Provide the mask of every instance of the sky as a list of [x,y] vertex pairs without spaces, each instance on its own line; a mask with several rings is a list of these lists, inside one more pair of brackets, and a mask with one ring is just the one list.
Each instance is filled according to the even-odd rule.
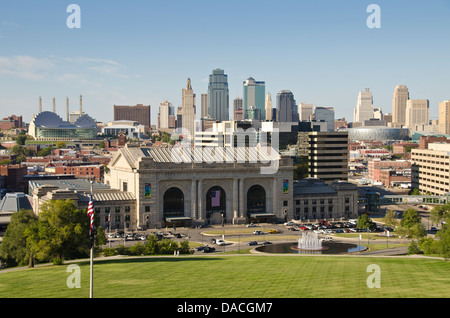
[[[243,95],[243,83],[249,76],[266,83],[266,93],[271,93],[273,102],[278,91],[291,89],[297,102],[334,107],[336,119],[344,117],[351,122],[359,91],[369,88],[373,95],[375,107],[381,107],[384,113],[392,112],[392,97],[396,85],[407,85],[411,99],[430,99],[430,119],[438,118],[438,103],[450,99],[450,25],[448,21],[450,2],[446,0],[382,0],[291,0],[239,0],[216,1],[212,0],[73,0],[69,1],[57,0],[0,0],[0,117],[21,114],[28,123],[37,112],[41,95],[44,110],[52,111],[52,99],[56,98],[56,113],[66,119],[66,96],[70,101],[70,111],[79,110],[79,96],[83,94],[83,110],[97,121],[105,122],[113,120],[113,105],[152,105],[152,123],[156,124],[159,104],[167,99],[175,106],[181,106],[182,92],[189,77],[197,100],[197,114],[200,114],[200,94],[207,92],[209,74],[216,68],[222,68],[228,76],[231,111],[233,99]],[[66,21],[72,13],[66,10],[71,3],[80,7],[80,28],[69,28]],[[366,10],[371,3],[380,7],[380,28],[369,28],[366,21],[373,13]]]

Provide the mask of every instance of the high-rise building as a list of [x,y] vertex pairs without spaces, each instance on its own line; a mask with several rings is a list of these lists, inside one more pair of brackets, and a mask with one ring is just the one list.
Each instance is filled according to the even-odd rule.
[[429,125],[429,101],[426,99],[417,99],[415,100],[408,100],[407,102],[405,118],[405,126],[412,130],[421,130],[423,129],[417,126]]
[[449,100],[439,103],[439,119],[438,121],[439,133],[444,134],[450,134],[450,100]]
[[[145,130],[149,130],[151,126],[151,106],[149,105],[138,104],[135,106],[124,106],[114,105],[114,121],[123,120],[127,120],[136,121],[145,126]],[[80,109],[81,114],[83,109]]]
[[233,117],[235,121],[245,120],[244,119],[243,100],[243,99],[239,97],[238,97],[233,100]]
[[363,123],[364,121],[372,119],[374,116],[373,98],[372,94],[368,88],[367,87],[364,91],[359,92],[358,98],[357,101],[357,105],[354,110],[354,122],[358,122]]
[[301,121],[309,121],[312,119],[313,111],[313,104],[307,104],[303,102],[299,105],[298,109],[299,117],[300,122]]
[[392,123],[395,125],[405,125],[406,121],[406,105],[409,98],[409,93],[408,88],[404,85],[397,85],[394,92],[393,96],[392,109]]
[[208,94],[201,94],[201,107],[200,118],[207,118],[208,116]]
[[269,92],[266,96],[265,103],[265,120],[269,120],[269,121],[273,120],[272,113],[273,113],[272,109],[273,109],[271,97],[271,95]]
[[283,90],[278,93],[276,98],[277,116],[277,122],[291,122],[298,121],[298,111],[294,97],[293,93],[288,90]]
[[176,117],[175,110],[174,106],[167,100],[161,103],[160,102],[158,117],[158,125],[159,129],[170,129],[175,128],[175,119]]
[[320,132],[314,131],[309,133],[309,177],[316,178],[328,183],[337,180],[348,181],[348,132]]
[[193,91],[190,78],[188,78],[186,88],[182,90],[182,103],[181,110],[182,124],[182,128],[188,130],[190,135],[190,139],[193,140],[194,135],[195,131],[195,127],[194,125],[196,117],[196,96]]
[[323,121],[327,123],[327,131],[331,132],[334,131],[335,113],[334,108],[332,107],[327,107],[319,106],[315,108],[314,117],[316,121]]
[[225,121],[229,120],[229,98],[228,79],[226,74],[224,74],[224,70],[217,68],[212,73],[209,77],[208,94],[208,115],[213,119],[220,121]]
[[243,83],[243,100],[244,114],[248,111],[252,105],[257,109],[259,109],[261,114],[261,118],[265,118],[265,81],[255,81],[255,78],[250,77],[245,81]]

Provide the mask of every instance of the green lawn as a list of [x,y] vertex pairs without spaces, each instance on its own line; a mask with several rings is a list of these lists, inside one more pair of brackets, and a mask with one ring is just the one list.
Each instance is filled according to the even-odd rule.
[[[250,255],[209,255],[196,257],[191,256],[144,258],[128,258],[94,262],[94,297],[103,298],[293,298],[325,297],[340,298],[354,298],[381,297],[385,298],[414,297],[450,297],[450,263],[442,260],[421,258],[371,257],[310,256]],[[66,272],[68,265],[43,267],[0,273],[0,298],[68,298],[89,297],[89,262],[81,263],[81,289],[69,289],[65,283],[71,273]],[[380,267],[381,288],[368,288],[366,282],[371,272],[367,273],[367,267],[373,263]]]

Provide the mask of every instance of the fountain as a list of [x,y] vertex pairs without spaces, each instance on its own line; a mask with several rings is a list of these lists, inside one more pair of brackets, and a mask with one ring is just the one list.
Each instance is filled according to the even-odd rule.
[[293,246],[292,248],[300,250],[309,251],[320,251],[328,249],[328,247],[324,247],[322,244],[323,239],[319,238],[318,234],[314,233],[304,232],[301,237],[298,241],[297,247]]

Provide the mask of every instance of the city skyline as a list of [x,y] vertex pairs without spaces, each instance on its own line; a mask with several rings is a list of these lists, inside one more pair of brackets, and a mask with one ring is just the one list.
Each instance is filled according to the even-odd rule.
[[[208,77],[215,68],[223,69],[228,76],[230,102],[242,95],[242,82],[251,76],[266,83],[266,92],[274,96],[282,90],[292,90],[298,105],[302,102],[316,106],[334,107],[337,117],[352,120],[355,100],[359,92],[368,87],[373,94],[374,107],[381,107],[384,114],[392,112],[392,97],[396,85],[407,85],[411,99],[429,99],[431,119],[438,119],[438,104],[450,98],[449,82],[445,75],[450,69],[446,53],[449,45],[445,40],[448,36],[450,29],[445,23],[450,7],[444,0],[422,3],[376,1],[381,9],[381,29],[370,29],[366,24],[368,2],[355,1],[341,2],[324,1],[319,4],[312,1],[231,1],[225,8],[214,2],[192,1],[188,3],[180,1],[129,2],[77,1],[81,9],[81,29],[69,29],[66,25],[68,4],[51,1],[34,2],[20,1],[0,5],[0,84],[3,89],[0,95],[1,116],[22,115],[25,122],[30,122],[33,114],[37,114],[39,97],[43,97],[43,110],[50,110],[55,97],[57,114],[65,119],[67,96],[70,102],[70,111],[78,110],[78,96],[83,95],[84,111],[96,120],[106,122],[113,119],[113,105],[152,105],[152,124],[155,124],[160,103],[167,100],[177,107],[182,105],[181,90],[190,77],[196,96],[207,93]],[[249,36],[241,29],[247,25],[258,26]],[[422,50],[408,50],[409,45],[421,42]],[[234,24],[227,23],[232,17]]]

